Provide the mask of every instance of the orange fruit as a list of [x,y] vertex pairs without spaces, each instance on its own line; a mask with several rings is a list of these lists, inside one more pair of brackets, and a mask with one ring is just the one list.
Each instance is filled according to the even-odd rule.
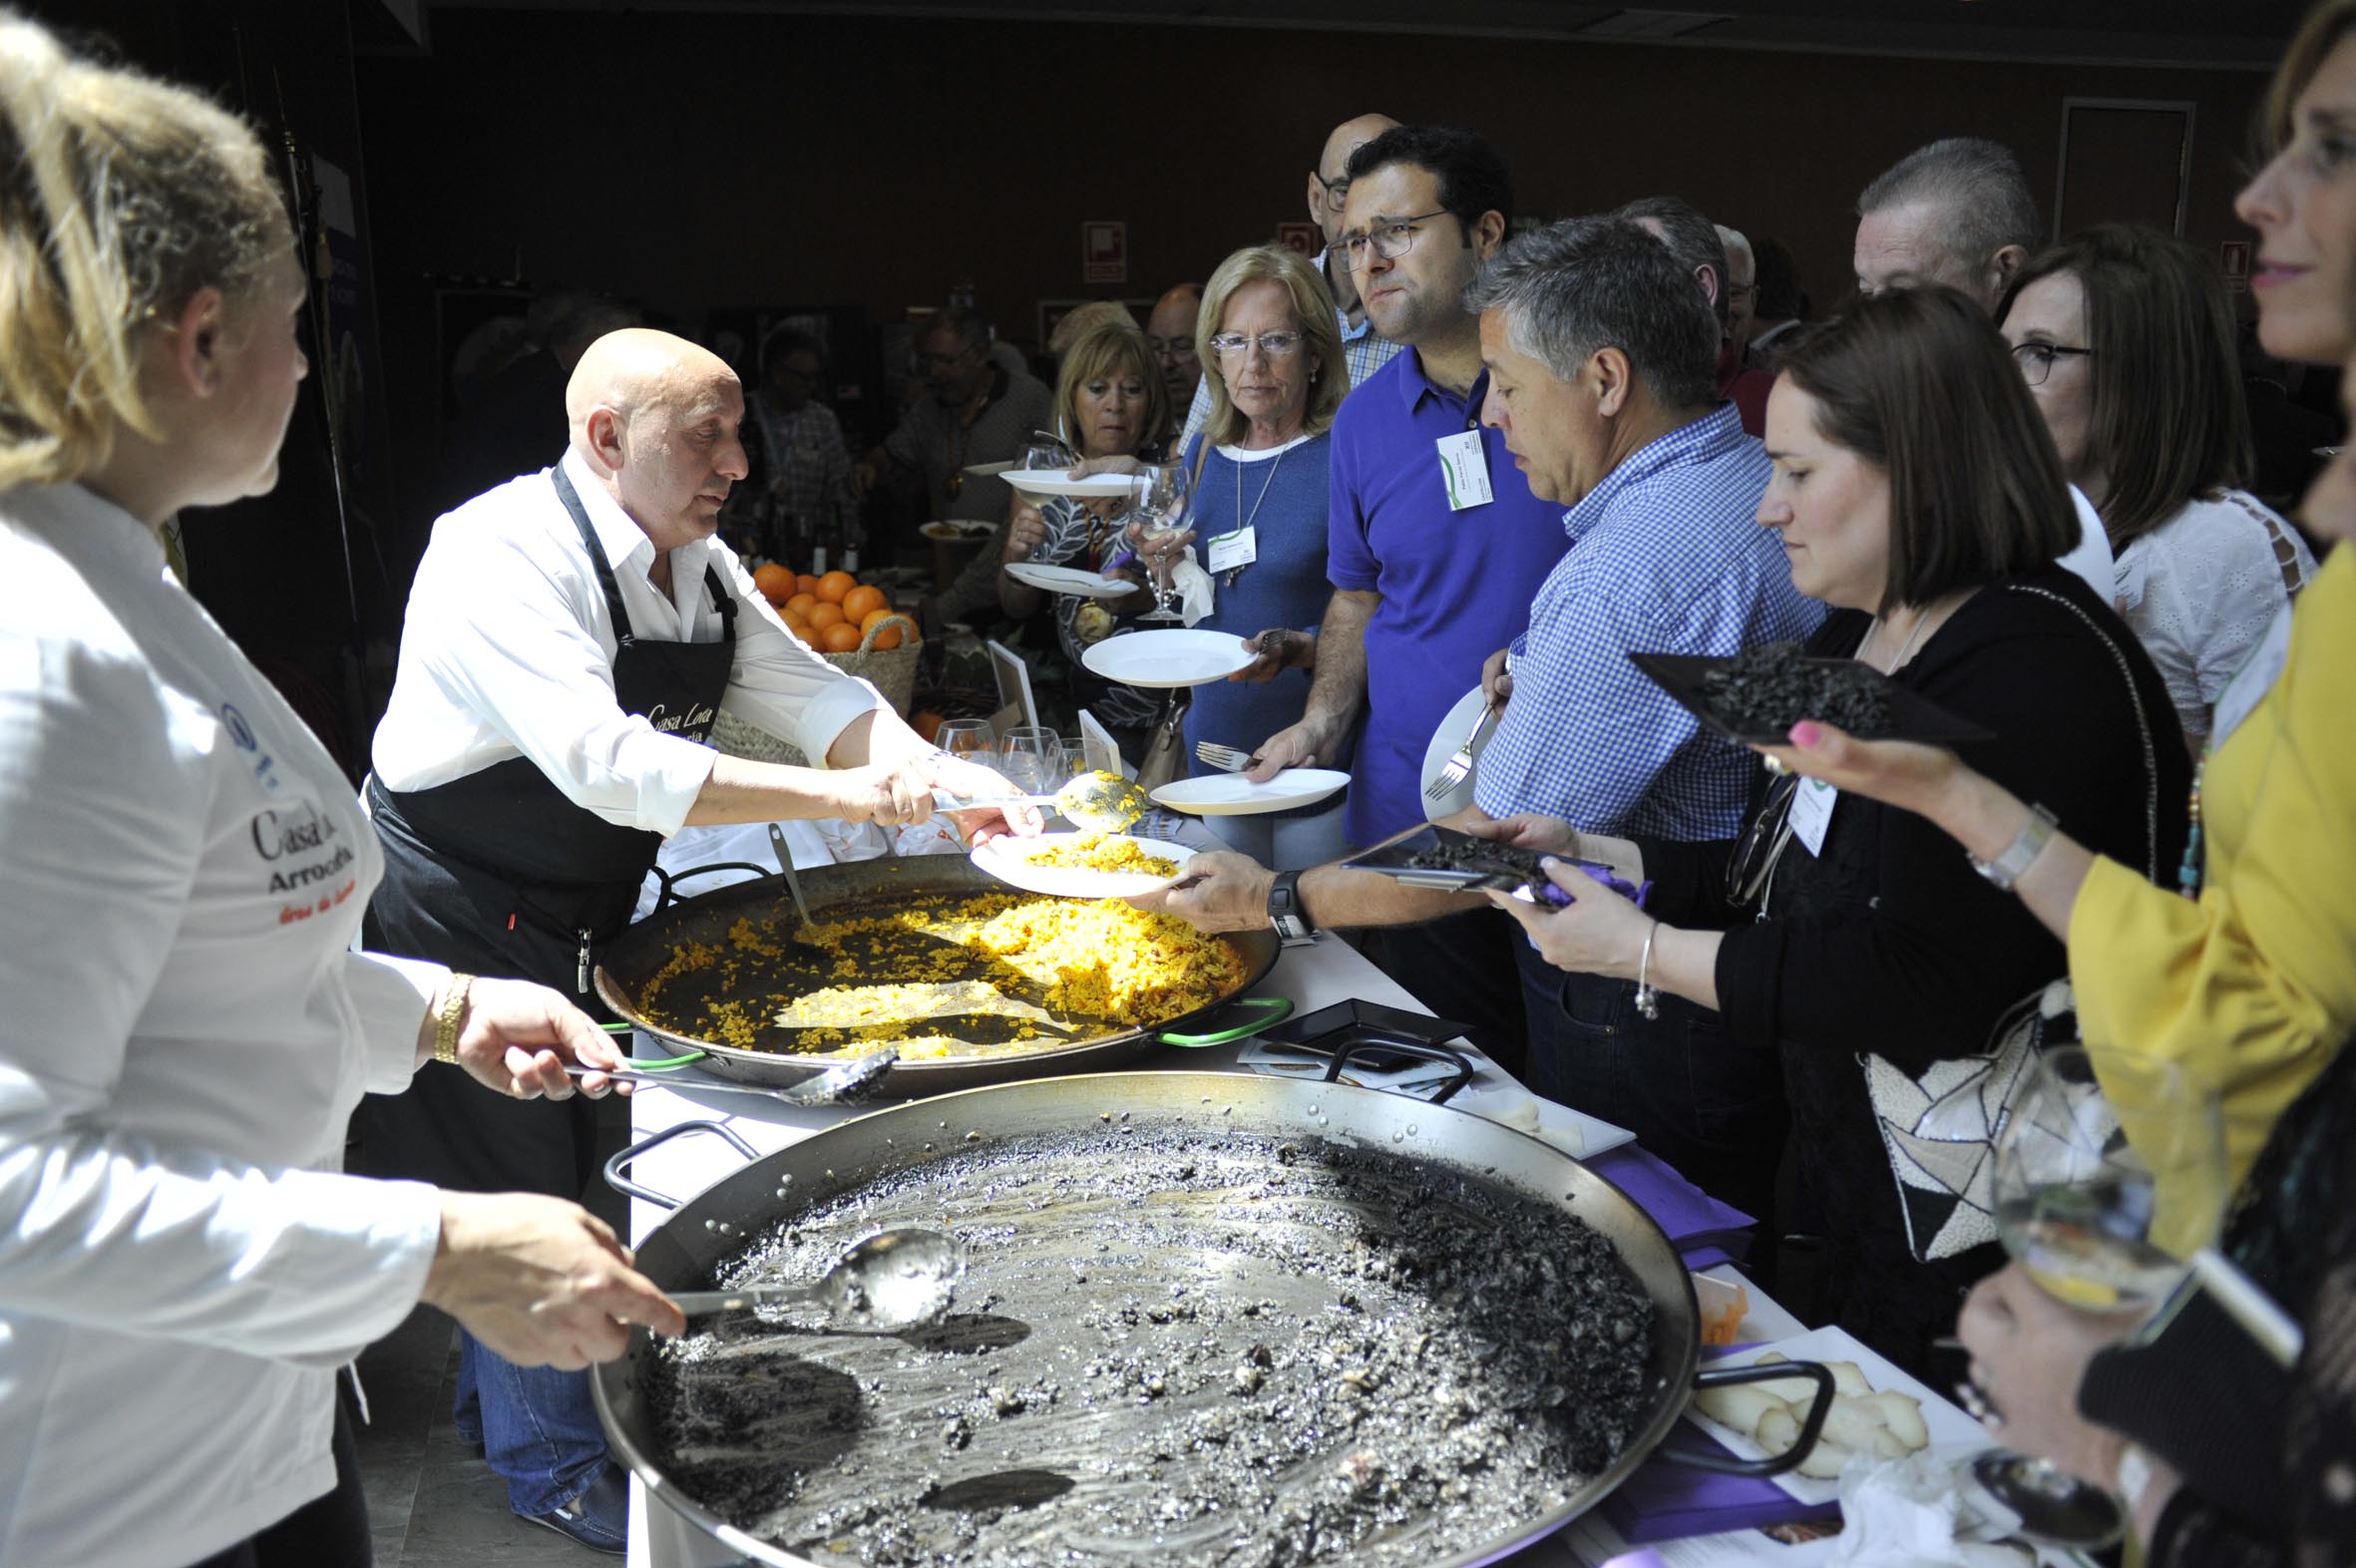
[[813,629],[822,631],[830,626],[846,623],[848,618],[844,613],[839,603],[820,601],[806,610],[806,618]]
[[800,614],[788,611],[781,614],[781,620],[791,634],[806,641],[810,634],[810,627],[805,617]]
[[831,571],[819,579],[815,592],[821,600],[840,604],[857,586],[857,581],[851,574],[840,571]]
[[[896,648],[902,643],[903,627],[896,624],[887,626],[877,632],[873,647],[880,650]],[[859,622],[859,628],[863,636],[880,621],[892,618],[894,612],[887,606],[870,610]]]
[[754,585],[771,603],[782,602],[795,591],[795,575],[782,566],[772,563],[762,565],[753,574]]
[[796,591],[817,596],[820,579],[814,575],[803,574],[796,577]]
[[818,601],[813,593],[798,591],[789,596],[784,602],[786,608],[799,614],[806,618],[810,610]]
[[863,585],[853,588],[843,596],[842,602],[847,618],[864,623],[867,616],[875,610],[889,607],[889,597],[882,588]]
[[929,744],[935,741],[941,726],[946,720],[944,715],[930,711],[920,711],[913,716],[910,721],[912,728]]
[[827,626],[819,631],[820,645],[824,651],[837,653],[858,651],[862,644],[862,634],[859,628],[846,622],[839,622]]

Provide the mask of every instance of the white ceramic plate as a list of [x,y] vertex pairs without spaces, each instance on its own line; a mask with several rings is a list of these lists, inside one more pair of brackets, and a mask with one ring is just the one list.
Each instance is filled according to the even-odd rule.
[[1169,689],[1201,685],[1227,677],[1253,663],[1253,655],[1243,649],[1243,638],[1229,633],[1188,629],[1157,629],[1110,636],[1089,646],[1082,656],[1085,667],[1102,677],[1140,688]]
[[987,521],[941,520],[924,523],[919,531],[926,538],[951,542],[980,540],[988,536],[995,526]]
[[[1438,778],[1479,717],[1485,698],[1477,684],[1451,707],[1435,729],[1426,749],[1420,779],[1425,790]],[[1497,731],[1494,723],[1487,727],[1472,753],[1474,766],[1458,784],[1435,799],[1427,793],[1421,797],[1427,820],[1438,821],[1472,805],[1479,758]]]
[[1016,467],[1012,461],[1000,461],[991,463],[982,463],[965,465],[963,471],[967,475],[979,478],[988,478],[1002,475]]
[[1223,773],[1174,781],[1152,792],[1151,798],[1156,804],[1193,815],[1208,816],[1261,814],[1306,805],[1334,794],[1350,782],[1350,773],[1327,769],[1297,768],[1283,771],[1264,784],[1253,784],[1240,773]]
[[1135,590],[1136,584],[1123,580],[1106,578],[1096,573],[1069,567],[1024,562],[1009,564],[1003,568],[1008,577],[1023,585],[1055,593],[1092,598],[1113,598],[1123,596]]
[[1020,492],[1038,496],[1093,498],[1120,498],[1130,495],[1136,477],[1124,474],[1100,474],[1072,480],[1065,471],[1044,471],[1012,469],[998,476],[1010,487]]
[[[1919,1400],[1929,1439],[1928,1453],[1950,1458],[1968,1455],[1991,1446],[1987,1433],[1968,1414],[1840,1329],[1827,1327],[1767,1345],[1741,1351],[1703,1365],[1748,1365],[1773,1351],[1794,1362],[1853,1362],[1876,1392],[1901,1391]],[[1705,1415],[1689,1403],[1683,1415],[1744,1459],[1766,1457],[1766,1451],[1754,1438]],[[1776,1485],[1798,1500],[1813,1504],[1838,1500],[1838,1479],[1801,1477],[1794,1470],[1772,1478]]]
[[1104,872],[1079,868],[1045,867],[1030,863],[1029,856],[1085,837],[1077,832],[1048,832],[1029,839],[1003,835],[974,849],[969,856],[974,865],[996,879],[1026,891],[1057,897],[1088,898],[1132,897],[1170,887],[1185,874],[1184,866],[1196,851],[1166,840],[1116,836],[1113,842],[1135,842],[1145,854],[1176,862],[1176,871],[1170,876]]

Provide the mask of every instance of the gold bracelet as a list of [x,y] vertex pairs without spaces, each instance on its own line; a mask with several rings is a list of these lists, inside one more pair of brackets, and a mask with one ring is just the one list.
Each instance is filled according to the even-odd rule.
[[445,991],[437,1016],[433,1055],[436,1061],[455,1064],[457,1060],[456,1044],[461,1020],[467,1006],[475,977],[467,975],[453,975],[449,986]]

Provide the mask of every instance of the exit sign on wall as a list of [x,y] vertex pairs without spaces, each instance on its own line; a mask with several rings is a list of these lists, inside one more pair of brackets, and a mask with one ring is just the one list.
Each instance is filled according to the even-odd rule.
[[2220,271],[2229,290],[2237,293],[2247,291],[2251,259],[2251,243],[2245,240],[2221,241],[2219,259]]
[[1125,283],[1127,279],[1125,220],[1089,220],[1083,222],[1083,257],[1082,278],[1085,283]]

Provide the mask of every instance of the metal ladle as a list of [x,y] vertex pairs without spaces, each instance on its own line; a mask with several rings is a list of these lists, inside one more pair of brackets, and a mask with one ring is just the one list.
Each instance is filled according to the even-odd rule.
[[754,1285],[737,1290],[673,1293],[671,1300],[688,1316],[739,1308],[770,1309],[815,1301],[826,1316],[818,1324],[785,1326],[799,1332],[878,1336],[896,1335],[937,1322],[949,1309],[966,1264],[963,1248],[950,1236],[920,1227],[883,1230],[853,1243],[814,1285]]
[[1082,829],[1110,833],[1124,832],[1142,817],[1150,804],[1147,795],[1133,782],[1100,770],[1077,776],[1051,795],[1033,794],[966,799],[936,789],[935,801],[943,810],[963,810],[1027,804],[1051,808]]
[[578,1078],[597,1074],[616,1080],[651,1084],[676,1090],[755,1094],[794,1106],[819,1106],[857,1099],[895,1066],[900,1053],[894,1045],[834,1065],[810,1078],[786,1087],[757,1086],[704,1079],[682,1080],[665,1073],[598,1068],[568,1064],[564,1068],[568,1075]]

